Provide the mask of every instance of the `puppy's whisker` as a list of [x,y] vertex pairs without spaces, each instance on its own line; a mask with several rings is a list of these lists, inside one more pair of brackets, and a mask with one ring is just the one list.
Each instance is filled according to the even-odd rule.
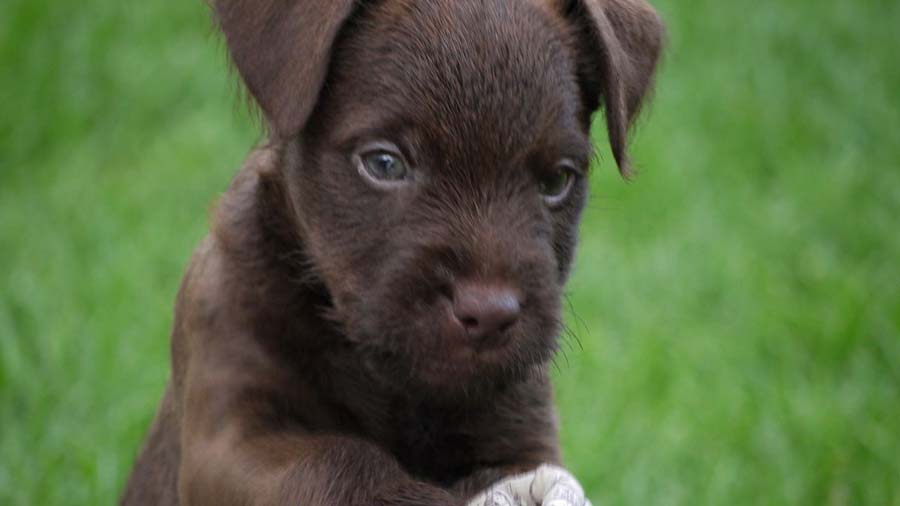
[[[567,305],[567,310],[575,320],[579,328],[589,335],[590,335],[590,329],[584,320],[580,317],[575,308],[568,293],[566,292],[563,297]],[[582,352],[584,348],[577,333],[573,330],[571,331],[572,336],[577,342]]]

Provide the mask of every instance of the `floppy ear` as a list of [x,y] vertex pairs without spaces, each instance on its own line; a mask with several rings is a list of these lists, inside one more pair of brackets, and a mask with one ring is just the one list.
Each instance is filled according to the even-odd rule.
[[326,77],[332,46],[342,25],[351,14],[356,1],[352,0],[210,0],[218,24],[224,33],[231,58],[249,91],[261,108],[275,134],[284,138],[298,134],[305,124],[314,107]]
[[592,111],[599,105],[598,98],[603,98],[608,133],[613,154],[623,176],[628,177],[630,173],[627,152],[627,139],[628,131],[652,85],[654,74],[663,44],[664,26],[653,8],[643,0],[559,0],[563,5],[564,13],[575,26],[581,52],[578,72],[587,103]]

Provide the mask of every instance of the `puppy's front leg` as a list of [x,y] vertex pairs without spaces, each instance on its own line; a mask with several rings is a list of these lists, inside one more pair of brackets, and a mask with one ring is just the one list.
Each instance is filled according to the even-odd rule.
[[227,430],[220,435],[195,437],[189,444],[182,466],[180,489],[181,503],[187,505],[286,505],[323,506],[328,505],[453,506],[460,504],[443,490],[414,480],[403,472],[392,458],[369,443],[344,437],[303,435],[286,432],[272,432],[250,436]]
[[[305,385],[285,381],[285,372],[250,340],[237,338],[226,332],[214,340],[205,331],[194,334],[194,343],[203,343],[203,347],[194,347],[181,382],[181,457],[178,488],[180,503],[184,506],[218,505],[367,506],[460,506],[462,502],[443,490],[416,480],[404,472],[392,456],[370,441],[332,433],[308,431],[292,417],[283,415],[286,407],[299,405],[293,395]],[[316,409],[314,400],[308,409]]]

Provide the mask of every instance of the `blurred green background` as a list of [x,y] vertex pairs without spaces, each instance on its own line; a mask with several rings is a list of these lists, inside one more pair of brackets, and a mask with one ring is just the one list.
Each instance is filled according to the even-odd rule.
[[[834,0],[660,0],[655,2],[669,25],[669,45],[654,104],[647,109],[633,146],[639,177],[629,185],[618,180],[600,129],[596,135],[602,154],[585,220],[580,258],[569,289],[571,338],[556,372],[566,458],[598,505],[796,505],[900,505],[900,62],[900,1]],[[259,135],[241,102],[201,0],[155,2],[4,0],[0,7],[0,505],[114,504],[166,381],[172,304],[184,264],[206,230],[208,210]]]

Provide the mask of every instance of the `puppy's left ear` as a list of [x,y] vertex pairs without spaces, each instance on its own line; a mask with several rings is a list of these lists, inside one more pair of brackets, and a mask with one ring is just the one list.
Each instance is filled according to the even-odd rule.
[[579,55],[578,72],[585,98],[591,112],[599,106],[598,98],[602,96],[610,144],[621,173],[627,178],[630,173],[627,152],[627,134],[652,85],[664,38],[664,26],[654,9],[645,0],[554,0],[575,28]]
[[357,0],[208,0],[212,7],[217,21],[225,36],[230,56],[249,91],[261,108],[275,134],[283,138],[297,135],[304,126],[316,103],[327,74],[332,47],[340,29],[352,12]]

